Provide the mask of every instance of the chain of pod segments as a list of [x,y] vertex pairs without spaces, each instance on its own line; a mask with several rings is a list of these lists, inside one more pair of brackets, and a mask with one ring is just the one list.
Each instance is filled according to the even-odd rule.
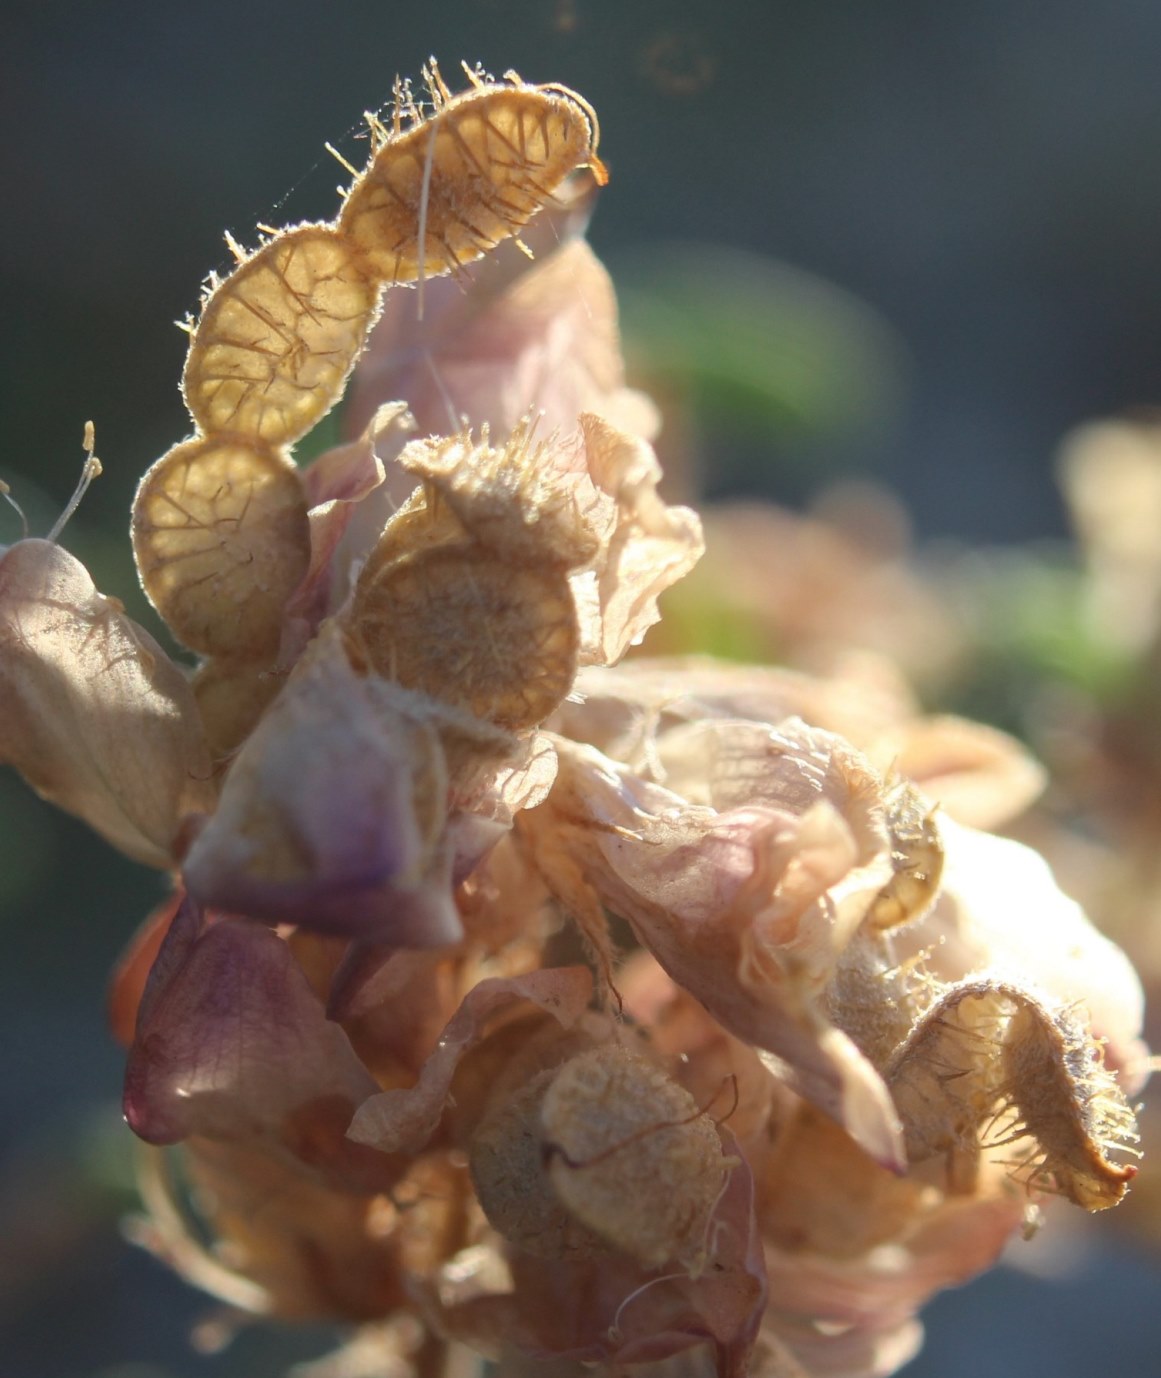
[[599,135],[595,114],[582,98],[562,86],[529,86],[511,72],[500,85],[468,70],[471,88],[453,97],[433,63],[424,73],[432,110],[425,116],[405,83],[397,83],[391,128],[369,116],[372,155],[347,192],[335,221],[277,231],[250,257],[228,240],[239,264],[225,280],[210,282],[190,343],[182,390],[198,433],[168,452],[144,475],[133,507],[133,549],[145,591],[179,640],[202,654],[236,664],[266,662],[276,653],[282,609],[308,567],[310,542],[305,496],[288,450],[337,402],[374,321],[384,288],[462,269],[524,226],[570,172],[587,165],[599,183],[607,178],[596,152]]

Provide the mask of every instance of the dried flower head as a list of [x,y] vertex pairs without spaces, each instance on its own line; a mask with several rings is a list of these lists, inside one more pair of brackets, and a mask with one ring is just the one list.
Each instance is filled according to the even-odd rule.
[[[663,1372],[885,1375],[914,1354],[925,1297],[986,1267],[1047,1194],[1096,1210],[1117,1203],[1134,1174],[1133,1095],[1146,1068],[1136,976],[1026,847],[988,834],[1035,795],[1043,773],[1010,738],[950,717],[922,718],[896,673],[826,678],[704,661],[618,662],[658,618],[658,599],[702,554],[699,518],[660,497],[651,408],[624,387],[611,286],[580,236],[585,198],[563,183],[581,168],[603,186],[595,114],[574,92],[469,72],[470,90],[453,97],[431,64],[426,112],[404,84],[334,222],[277,231],[208,291],[192,333],[183,391],[197,430],[148,470],[133,505],[132,542],[146,593],[198,666],[174,664],[55,542],[25,539],[0,554],[0,675],[9,697],[0,756],[134,858],[173,871],[173,895],[151,917],[116,972],[110,1010],[128,1049],[125,1115],[145,1144],[143,1243],[240,1312],[364,1325],[344,1363],[420,1376],[459,1344],[491,1357]],[[299,471],[288,449],[335,403],[353,366],[361,433]]]

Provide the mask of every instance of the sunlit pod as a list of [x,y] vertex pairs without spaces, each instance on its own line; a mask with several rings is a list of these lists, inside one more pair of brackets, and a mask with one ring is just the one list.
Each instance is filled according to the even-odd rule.
[[568,693],[575,673],[579,632],[575,605],[566,576],[555,569],[517,566],[476,545],[435,548],[385,566],[371,579],[361,579],[356,589],[353,627],[372,667],[383,676],[462,707],[496,726],[517,730],[540,724]]
[[297,471],[281,453],[257,442],[229,436],[201,438],[179,444],[151,467],[141,482],[134,502],[132,532],[134,552],[144,590],[176,636],[194,651],[240,659],[257,659],[272,654],[278,645],[282,608],[306,571],[309,559],[309,530],[306,503]]
[[253,436],[276,446],[301,438],[335,403],[378,311],[379,286],[358,263],[355,251],[328,226],[301,226],[272,239],[209,292],[193,336],[183,376],[183,393],[194,421],[207,433],[229,432]]
[[555,188],[573,171],[587,165],[600,183],[607,179],[597,154],[598,128],[594,112],[582,98],[562,86],[531,86],[510,75],[506,84],[489,83],[474,75],[472,89],[452,97],[433,65],[427,76],[433,111],[425,118],[403,88],[398,88],[392,128],[371,121],[375,153],[348,193],[337,222],[384,282],[405,282],[461,269],[519,230],[551,199]]

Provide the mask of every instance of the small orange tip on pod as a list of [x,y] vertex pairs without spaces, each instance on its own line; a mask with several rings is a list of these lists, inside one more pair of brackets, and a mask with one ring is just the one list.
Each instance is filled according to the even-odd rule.
[[248,258],[209,294],[193,334],[183,378],[183,391],[190,413],[203,432],[251,435],[272,445],[289,444],[307,432],[336,402],[378,311],[379,285],[358,265],[355,250],[330,227],[307,225],[281,233]]
[[467,709],[477,717],[513,732],[541,723],[569,692],[576,670],[579,634],[577,613],[566,575],[552,568],[530,568],[511,563],[475,544],[432,548],[384,565],[377,565],[371,578],[361,577],[355,593],[353,629],[374,671],[404,686]]
[[339,215],[338,228],[351,238],[384,282],[406,282],[463,268],[515,233],[551,198],[556,187],[575,169],[589,165],[602,185],[605,171],[596,154],[598,128],[594,112],[580,96],[564,87],[474,82],[470,90],[451,97],[436,73],[428,77],[435,111],[425,120],[410,100],[397,109],[390,129],[376,123],[371,127],[381,142],[365,171],[352,187]]
[[243,660],[271,656],[278,647],[283,606],[308,569],[310,539],[306,503],[298,473],[281,452],[242,437],[203,437],[176,445],[144,475],[135,498],[131,531],[135,558],[145,592],[177,638],[195,651]]

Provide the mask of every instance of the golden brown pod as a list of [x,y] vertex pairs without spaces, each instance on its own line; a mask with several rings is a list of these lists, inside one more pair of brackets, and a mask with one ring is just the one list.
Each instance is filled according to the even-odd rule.
[[414,556],[374,567],[371,577],[361,577],[356,589],[352,628],[373,669],[384,677],[464,708],[488,722],[515,731],[540,724],[568,693],[575,674],[579,634],[576,610],[568,580],[559,570],[522,567],[478,546],[455,546],[425,549]]
[[193,677],[191,685],[211,750],[218,760],[232,756],[250,734],[266,709],[281,690],[286,676],[262,661],[249,660],[237,662],[211,658],[204,662]]
[[570,172],[587,165],[602,184],[607,176],[596,154],[599,132],[594,112],[583,99],[563,86],[529,86],[510,75],[509,84],[486,83],[471,74],[474,88],[452,97],[433,64],[427,76],[434,112],[425,119],[410,99],[398,92],[393,129],[372,123],[372,135],[379,143],[370,162],[349,191],[338,220],[339,230],[350,238],[385,283],[406,282],[463,268],[521,229]]
[[131,531],[135,558],[145,592],[178,639],[196,651],[240,660],[268,658],[278,647],[283,606],[308,569],[310,539],[306,503],[298,473],[283,454],[259,442],[226,436],[198,438],[175,446],[145,473],[135,497]]
[[676,1260],[695,1275],[704,1266],[713,1211],[722,1193],[725,1176],[738,1160],[725,1158],[713,1120],[700,1110],[689,1094],[649,1062],[615,1045],[606,1045],[573,1058],[557,1071],[542,1098],[540,1119],[549,1179],[564,1209],[586,1229],[651,1268]]
[[194,421],[207,433],[229,432],[254,436],[275,446],[290,443],[302,436],[335,404],[378,311],[379,286],[358,263],[354,249],[329,226],[307,225],[278,234],[244,262],[209,293],[193,335],[183,377],[183,393]]

